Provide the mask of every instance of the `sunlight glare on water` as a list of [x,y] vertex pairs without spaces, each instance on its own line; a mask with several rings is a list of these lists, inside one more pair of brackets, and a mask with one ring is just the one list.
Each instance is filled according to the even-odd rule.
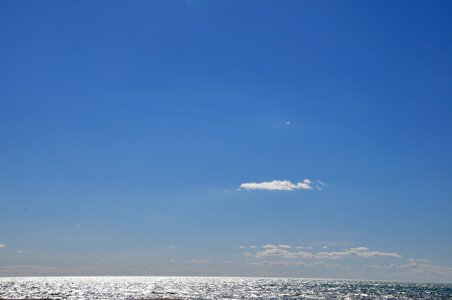
[[44,277],[29,278],[0,278],[0,299],[144,299],[296,299],[452,299],[452,284],[430,284],[358,281],[297,279],[204,277]]

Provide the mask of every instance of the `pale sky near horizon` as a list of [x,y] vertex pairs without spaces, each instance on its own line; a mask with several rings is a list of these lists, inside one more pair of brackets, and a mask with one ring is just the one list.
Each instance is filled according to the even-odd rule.
[[0,1],[0,276],[41,275],[213,275],[315,277],[431,281],[452,282],[452,88],[452,1],[211,1]]

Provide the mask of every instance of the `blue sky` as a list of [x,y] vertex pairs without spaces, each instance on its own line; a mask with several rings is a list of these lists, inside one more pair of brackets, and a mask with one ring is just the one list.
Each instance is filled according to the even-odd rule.
[[452,177],[452,80],[451,1],[201,1],[3,1],[0,5],[0,261],[0,275],[233,275],[352,278],[439,281],[452,281],[452,206],[450,184]]

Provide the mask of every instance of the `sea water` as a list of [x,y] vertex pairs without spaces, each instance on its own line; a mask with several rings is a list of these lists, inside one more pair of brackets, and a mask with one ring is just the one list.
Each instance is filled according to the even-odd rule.
[[0,278],[0,299],[166,299],[310,299],[452,299],[452,284],[400,283],[394,282],[335,280],[290,279],[268,278],[184,277],[25,277],[7,278]]

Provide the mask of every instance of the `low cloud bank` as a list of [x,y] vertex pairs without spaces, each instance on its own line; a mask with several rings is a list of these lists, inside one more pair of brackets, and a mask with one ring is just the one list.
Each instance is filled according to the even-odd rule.
[[287,259],[340,259],[348,257],[359,257],[363,258],[380,257],[385,257],[400,258],[402,257],[399,253],[393,252],[373,251],[366,247],[358,247],[337,251],[310,252],[306,251],[290,251],[290,246],[284,245],[275,245],[270,244],[262,246],[261,250],[257,251],[254,255],[255,258],[272,257],[279,257]]

